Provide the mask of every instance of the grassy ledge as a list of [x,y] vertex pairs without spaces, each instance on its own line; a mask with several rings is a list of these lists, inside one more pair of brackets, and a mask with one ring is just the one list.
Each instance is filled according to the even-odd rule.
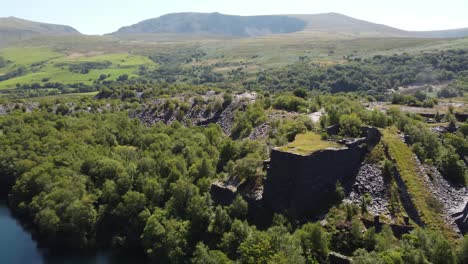
[[433,208],[429,204],[434,198],[432,194],[430,193],[425,181],[417,171],[417,164],[413,153],[410,147],[401,140],[396,128],[393,127],[388,129],[382,130],[383,134],[383,143],[387,146],[389,155],[394,161],[397,169],[406,185],[411,196],[411,198],[416,207],[423,222],[430,228],[435,230],[439,230],[448,237],[457,237],[454,232],[445,222],[442,215]]
[[316,151],[331,148],[340,148],[344,146],[334,142],[322,140],[320,135],[312,132],[309,132],[304,134],[299,134],[296,136],[294,141],[284,146],[278,148],[276,149],[285,152],[301,155],[309,155]]

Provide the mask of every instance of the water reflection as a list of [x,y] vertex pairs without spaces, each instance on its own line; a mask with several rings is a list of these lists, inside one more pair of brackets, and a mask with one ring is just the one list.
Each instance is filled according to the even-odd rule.
[[107,264],[144,263],[146,262],[143,256],[131,256],[115,252],[105,252],[90,256],[71,255],[59,256],[52,256],[37,248],[37,244],[30,235],[11,214],[4,201],[0,201],[0,263],[17,264]]

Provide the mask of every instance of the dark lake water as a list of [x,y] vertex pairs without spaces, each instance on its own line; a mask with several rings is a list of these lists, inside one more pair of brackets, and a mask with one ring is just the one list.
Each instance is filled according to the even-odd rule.
[[75,264],[108,264],[139,263],[143,263],[145,262],[142,256],[137,257],[108,252],[101,253],[91,256],[68,255],[64,256],[52,256],[46,253],[46,251],[38,249],[36,241],[34,241],[29,233],[17,222],[4,202],[5,201],[0,201],[0,263],[3,264]]

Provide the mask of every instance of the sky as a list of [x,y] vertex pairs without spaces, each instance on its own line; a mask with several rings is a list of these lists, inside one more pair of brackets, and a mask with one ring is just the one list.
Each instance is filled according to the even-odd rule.
[[234,1],[226,0],[72,0],[0,0],[0,17],[6,17],[13,16],[30,20],[71,26],[85,34],[102,34],[114,32],[123,26],[131,25],[143,20],[160,16],[168,13],[181,12],[218,12],[226,14],[243,15],[292,14],[311,14],[331,12],[335,12],[376,23],[383,24],[407,30],[436,30],[468,27],[468,0],[343,0],[238,0]]

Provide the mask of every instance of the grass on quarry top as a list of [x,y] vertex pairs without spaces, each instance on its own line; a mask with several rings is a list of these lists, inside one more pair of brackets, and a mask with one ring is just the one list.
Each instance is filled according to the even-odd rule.
[[308,155],[316,151],[325,149],[330,148],[339,148],[343,146],[334,142],[322,140],[320,135],[312,132],[308,132],[308,133],[296,135],[295,140],[287,145],[277,148],[279,150],[285,152],[301,155]]
[[410,147],[401,140],[396,128],[392,127],[387,129],[381,130],[383,134],[383,142],[388,148],[389,155],[394,159],[396,167],[409,191],[411,198],[417,209],[422,220],[429,228],[442,231],[446,236],[452,238],[456,237],[454,232],[445,222],[442,215],[430,203],[435,199],[432,194],[428,191],[428,187],[424,179],[419,175],[416,161],[413,153]]

